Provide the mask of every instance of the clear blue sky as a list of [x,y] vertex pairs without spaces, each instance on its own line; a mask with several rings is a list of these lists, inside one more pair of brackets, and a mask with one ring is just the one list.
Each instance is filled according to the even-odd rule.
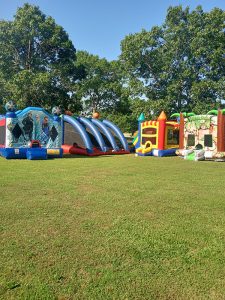
[[201,4],[205,11],[209,11],[214,7],[225,9],[225,0],[201,0],[197,1],[193,0],[131,0],[29,0],[25,1],[21,0],[0,0],[0,19],[12,20],[17,8],[21,6],[26,2],[33,4],[38,5],[44,14],[52,16],[55,19],[57,24],[61,25],[67,32],[77,50],[85,50],[93,54],[97,54],[101,57],[105,57],[109,60],[116,59],[120,52],[120,42],[127,34],[138,32],[143,28],[149,30],[152,26],[162,24],[165,18],[167,9],[170,5],[173,6],[181,4],[185,7],[189,5],[192,9]]

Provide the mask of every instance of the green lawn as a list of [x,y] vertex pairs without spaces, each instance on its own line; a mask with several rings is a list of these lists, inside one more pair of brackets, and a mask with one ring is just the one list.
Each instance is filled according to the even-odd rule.
[[134,155],[88,158],[77,157],[44,161],[10,160],[0,159],[0,299],[57,299],[61,300],[78,299],[219,299],[225,299],[225,163],[183,161],[179,158],[134,157]]

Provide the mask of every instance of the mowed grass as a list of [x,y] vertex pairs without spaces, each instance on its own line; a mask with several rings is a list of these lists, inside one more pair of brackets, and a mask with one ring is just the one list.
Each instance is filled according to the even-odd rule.
[[57,299],[61,300],[72,299],[225,299],[225,164],[210,162],[193,162],[175,158],[134,157],[134,155],[89,158],[77,157],[44,161],[8,160],[0,158],[0,299]]

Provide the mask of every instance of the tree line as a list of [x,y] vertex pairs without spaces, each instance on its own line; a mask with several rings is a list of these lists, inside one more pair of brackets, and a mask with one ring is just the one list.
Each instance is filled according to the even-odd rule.
[[118,124],[125,131],[135,130],[138,115],[143,111],[147,118],[155,118],[162,109],[169,114],[182,111],[193,111],[197,113],[203,113],[224,106],[225,94],[225,12],[217,7],[208,12],[204,12],[201,6],[191,11],[188,7],[177,6],[168,8],[165,20],[161,26],[154,26],[148,31],[144,29],[140,32],[128,35],[121,42],[121,54],[117,60],[110,61],[84,51],[77,51],[65,30],[55,22],[53,18],[44,14],[37,6],[26,4],[18,9],[12,21],[0,20],[0,99],[2,107],[9,100],[14,100],[20,109],[29,106],[41,106],[48,109],[59,104],[63,110],[68,110],[78,114],[82,112],[89,114],[94,111],[99,111],[101,115],[107,117]]

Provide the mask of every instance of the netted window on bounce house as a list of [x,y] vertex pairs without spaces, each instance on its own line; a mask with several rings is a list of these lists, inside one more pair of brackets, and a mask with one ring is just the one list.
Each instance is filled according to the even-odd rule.
[[213,142],[212,135],[210,134],[205,134],[204,137],[204,146],[207,147],[213,147]]
[[146,142],[150,141],[152,145],[156,145],[156,137],[142,137],[142,142],[143,146]]
[[195,146],[195,135],[193,134],[188,134],[187,142],[187,146]]
[[155,134],[157,133],[157,129],[152,127],[148,127],[150,128],[145,128],[142,130],[142,134],[156,135]]
[[177,130],[172,129],[168,129],[167,134],[167,144],[170,145],[178,145],[179,143],[179,131]]
[[12,134],[14,138],[18,140],[19,139],[22,134],[23,136],[23,132],[18,123],[16,124],[15,124],[14,128],[12,130]]

